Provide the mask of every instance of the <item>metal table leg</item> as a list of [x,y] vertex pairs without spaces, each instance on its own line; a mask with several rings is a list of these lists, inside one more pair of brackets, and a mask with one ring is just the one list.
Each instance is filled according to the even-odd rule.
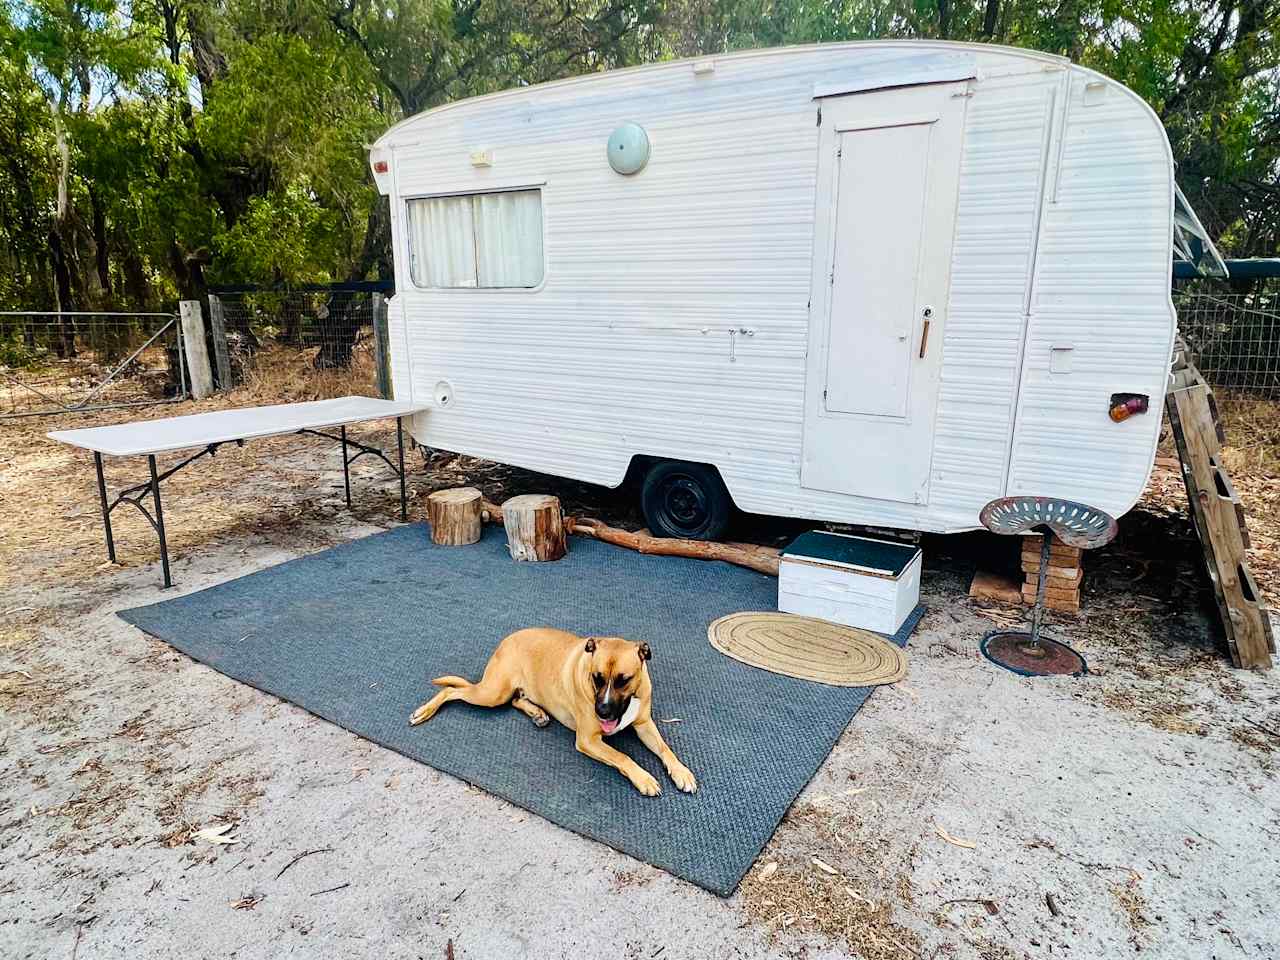
[[105,531],[107,550],[110,562],[115,563],[116,557],[113,533],[110,517],[110,509],[107,502],[102,456],[100,452],[95,451],[94,455],[98,487]]
[[159,539],[165,588],[172,587],[166,536],[162,510],[160,488],[155,455],[153,454],[148,456],[155,513],[155,524]]
[[341,436],[342,457],[344,466],[344,476],[345,498],[348,509],[352,507],[349,474],[349,469],[348,448],[346,430],[346,425],[340,426]]
[[397,417],[398,468],[400,489],[401,517],[402,522],[407,522],[406,487],[404,460],[404,448],[402,424],[402,417]]

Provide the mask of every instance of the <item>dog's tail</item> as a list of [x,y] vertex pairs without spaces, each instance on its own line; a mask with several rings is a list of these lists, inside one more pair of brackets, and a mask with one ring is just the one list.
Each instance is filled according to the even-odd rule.
[[456,676],[449,675],[437,678],[432,681],[432,684],[443,687],[451,687],[455,688],[462,687],[471,686],[471,682],[463,678]]

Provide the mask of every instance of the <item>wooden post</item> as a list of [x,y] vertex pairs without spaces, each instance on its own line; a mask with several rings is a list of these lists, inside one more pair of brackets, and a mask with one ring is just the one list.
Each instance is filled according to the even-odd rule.
[[460,487],[432,492],[427,498],[427,510],[433,543],[441,545],[466,545],[478,542],[481,536],[482,522],[481,515],[482,493],[473,487]]
[[379,396],[385,399],[394,399],[390,365],[389,333],[387,307],[383,294],[374,292],[371,296],[371,316],[374,335],[376,382]]
[[563,557],[567,549],[561,506],[557,497],[551,495],[531,494],[514,497],[502,503],[502,515],[512,559],[519,561],[552,561]]
[[192,397],[198,400],[208,398],[213,392],[213,380],[208,353],[202,311],[199,301],[180,301],[180,319]]
[[224,312],[220,298],[214,294],[208,294],[210,312],[210,330],[213,343],[217,385],[220,390],[228,390],[234,387],[227,343]]

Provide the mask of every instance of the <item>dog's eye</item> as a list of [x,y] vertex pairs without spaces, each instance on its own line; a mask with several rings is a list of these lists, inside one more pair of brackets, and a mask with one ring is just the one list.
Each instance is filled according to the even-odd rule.
[[597,673],[593,675],[593,680],[594,684],[597,689],[604,687],[604,678],[602,674]]
[[614,683],[615,689],[619,689],[625,686],[629,681],[631,677],[620,676],[615,678]]

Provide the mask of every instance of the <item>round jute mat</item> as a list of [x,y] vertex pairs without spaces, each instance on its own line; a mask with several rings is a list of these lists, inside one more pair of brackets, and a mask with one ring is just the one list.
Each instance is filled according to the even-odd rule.
[[779,612],[741,612],[717,619],[708,626],[708,638],[713,647],[728,656],[747,664],[787,676],[839,686],[858,687],[894,683],[906,677],[907,663],[904,653],[892,643],[870,632],[817,619]]

